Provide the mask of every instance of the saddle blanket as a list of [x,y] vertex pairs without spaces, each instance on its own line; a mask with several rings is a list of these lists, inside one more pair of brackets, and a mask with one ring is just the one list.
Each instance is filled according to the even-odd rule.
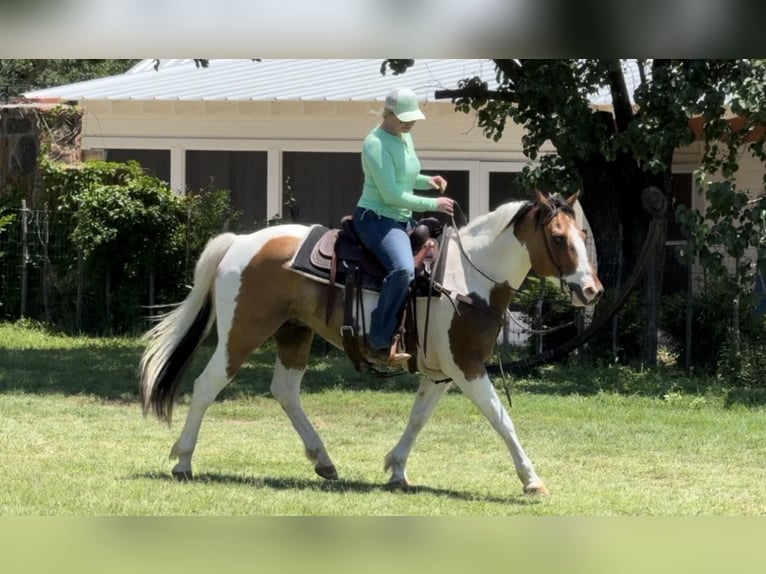
[[[317,243],[330,229],[320,224],[316,224],[311,226],[307,235],[297,250],[289,264],[289,268],[312,279],[326,284],[330,284],[330,268],[329,261],[332,257],[332,252],[324,252],[320,249],[314,249]],[[365,273],[361,273],[361,288],[379,293],[383,279]],[[336,285],[341,286],[345,283],[347,272],[349,268],[347,262],[341,259],[337,263],[335,281]],[[333,230],[336,234],[340,230]],[[311,253],[315,251],[313,259]]]

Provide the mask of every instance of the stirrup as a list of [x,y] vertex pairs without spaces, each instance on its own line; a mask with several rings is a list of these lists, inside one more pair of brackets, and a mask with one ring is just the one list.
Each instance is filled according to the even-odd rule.
[[365,358],[369,364],[381,365],[390,367],[405,368],[407,362],[411,357],[410,353],[399,352],[392,349],[390,350],[381,350],[377,351],[371,350]]

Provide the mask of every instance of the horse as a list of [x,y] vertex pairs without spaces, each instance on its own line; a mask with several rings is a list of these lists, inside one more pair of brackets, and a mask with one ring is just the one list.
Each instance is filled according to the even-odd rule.
[[[143,335],[147,345],[139,363],[139,390],[144,416],[152,412],[169,426],[181,378],[189,362],[215,324],[218,342],[210,359],[195,381],[183,430],[169,452],[171,460],[178,459],[171,473],[180,480],[193,478],[192,458],[205,412],[251,354],[272,337],[276,343],[276,361],[269,389],[302,439],[306,455],[320,478],[338,480],[338,472],[319,434],[303,410],[300,398],[301,382],[308,365],[314,334],[342,350],[343,293],[340,287],[324,284],[292,269],[289,265],[311,226],[291,223],[272,226],[247,234],[223,233],[209,240],[197,261],[192,288],[186,298]],[[448,389],[454,384],[480,409],[507,446],[525,494],[549,493],[518,439],[512,419],[504,407],[486,371],[507,308],[531,268],[539,275],[558,280],[575,307],[593,306],[604,290],[586,250],[585,234],[575,218],[576,193],[566,198],[537,191],[533,200],[508,202],[460,227],[446,227],[441,242],[446,251],[441,296],[416,299],[417,332],[422,343],[415,351],[420,381],[403,435],[384,460],[384,472],[391,471],[387,487],[406,489],[411,486],[405,468],[417,436]],[[362,291],[364,325],[368,325],[379,293]],[[337,289],[331,311],[327,309],[329,289]]]

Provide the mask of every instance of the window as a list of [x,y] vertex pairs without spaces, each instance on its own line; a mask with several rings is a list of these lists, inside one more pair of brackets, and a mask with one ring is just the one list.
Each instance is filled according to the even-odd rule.
[[523,190],[520,186],[518,180],[519,176],[518,172],[496,172],[489,172],[489,210],[492,211],[504,203],[516,200],[525,200],[532,199],[528,191]]
[[110,161],[119,162],[136,161],[143,167],[148,174],[156,177],[170,184],[170,150],[164,150],[119,149],[107,149],[105,155],[105,160]]
[[186,182],[187,190],[198,190],[211,187],[230,190],[233,208],[241,212],[239,222],[241,231],[249,231],[263,226],[267,218],[266,209],[267,169],[267,153],[263,151],[226,151],[190,150],[186,153]]
[[286,203],[283,208],[283,217],[287,219],[309,224],[317,223],[330,227],[338,227],[343,216],[352,214],[362,190],[363,176],[360,153],[322,152],[283,152],[283,200],[288,201],[288,192],[294,199],[291,214],[290,204]]

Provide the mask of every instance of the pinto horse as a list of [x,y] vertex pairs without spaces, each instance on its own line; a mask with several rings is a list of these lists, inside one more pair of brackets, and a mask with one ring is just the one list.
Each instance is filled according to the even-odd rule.
[[[290,262],[310,228],[299,224],[271,226],[248,235],[222,234],[209,241],[196,264],[193,287],[186,299],[144,335],[147,345],[139,366],[139,386],[145,416],[150,411],[169,424],[182,373],[215,323],[219,340],[211,358],[196,380],[182,433],[171,449],[170,458],[179,460],[171,471],[179,480],[192,478],[191,460],[205,412],[255,349],[272,337],[276,340],[277,358],[270,389],[303,441],[305,453],[319,476],[333,481],[339,476],[319,434],[305,413],[299,397],[301,381],[308,364],[314,333],[342,349],[343,289],[325,284],[290,269]],[[421,380],[405,431],[396,446],[385,456],[385,470],[390,471],[389,487],[409,487],[405,466],[414,442],[442,396],[453,383],[474,402],[506,443],[525,493],[548,493],[517,437],[512,419],[504,408],[484,367],[492,355],[505,310],[530,269],[543,276],[556,278],[569,287],[572,305],[582,306],[594,305],[603,290],[586,250],[585,235],[575,218],[576,194],[566,199],[537,192],[536,200],[507,203],[458,230],[448,227],[441,245],[446,250],[442,295],[427,302],[425,297],[416,300],[418,340],[425,343],[415,350]],[[368,325],[379,294],[373,291],[363,291],[364,325]],[[331,312],[327,314],[328,289],[338,289]]]

